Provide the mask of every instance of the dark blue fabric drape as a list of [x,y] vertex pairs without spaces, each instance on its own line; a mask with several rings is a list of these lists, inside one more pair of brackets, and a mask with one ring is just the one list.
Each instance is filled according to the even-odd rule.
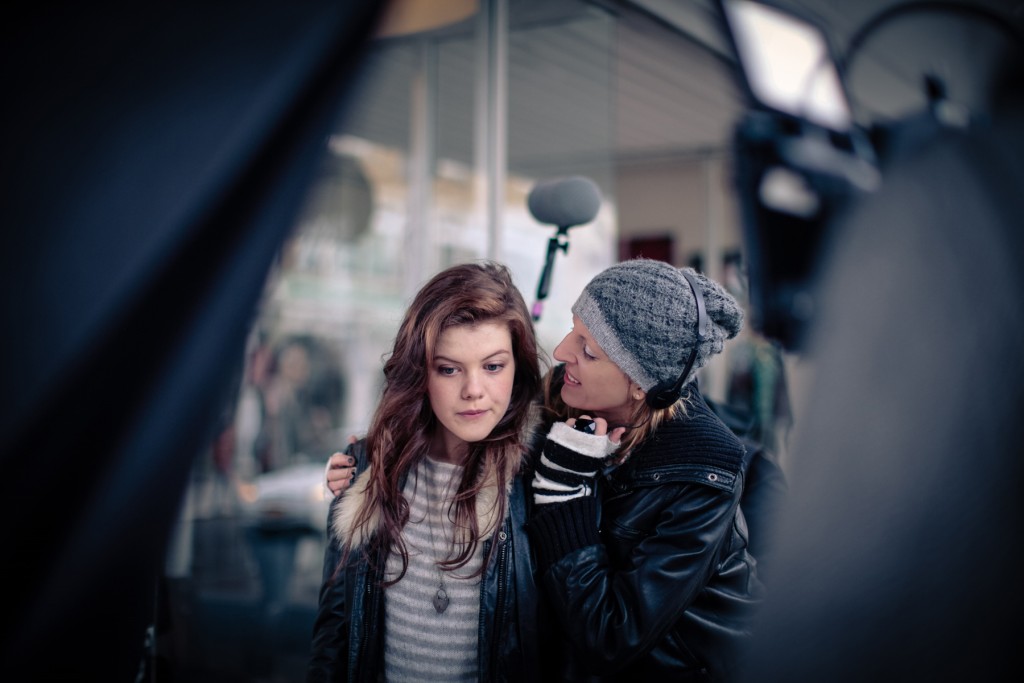
[[4,326],[0,400],[0,438],[4,569],[0,677],[9,680],[132,680],[139,665],[146,623],[152,616],[153,586],[194,455],[207,440],[242,358],[244,340],[269,267],[293,220],[318,164],[325,137],[337,118],[380,9],[374,0],[253,0],[238,2],[27,3],[6,9],[0,32],[0,235],[0,309]]

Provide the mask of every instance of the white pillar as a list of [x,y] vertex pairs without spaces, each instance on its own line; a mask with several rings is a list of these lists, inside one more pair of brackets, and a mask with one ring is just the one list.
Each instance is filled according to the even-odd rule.
[[436,238],[434,228],[433,189],[436,161],[436,131],[438,88],[437,45],[432,39],[424,38],[419,41],[419,66],[413,77],[411,86],[410,139],[408,178],[407,224],[405,259],[406,265],[403,281],[403,294],[409,300],[436,269]]
[[480,4],[477,28],[478,71],[476,112],[477,130],[475,155],[477,175],[482,175],[487,236],[486,256],[493,259],[499,257],[502,234],[507,170],[508,0],[483,0]]

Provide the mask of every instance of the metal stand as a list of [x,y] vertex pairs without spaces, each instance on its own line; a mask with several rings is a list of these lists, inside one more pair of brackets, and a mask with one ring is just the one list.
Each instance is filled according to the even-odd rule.
[[570,226],[559,226],[554,236],[549,239],[544,267],[541,273],[537,288],[536,301],[532,309],[532,316],[534,321],[539,321],[543,308],[543,300],[547,298],[556,253],[560,250],[567,254],[569,245],[567,232]]

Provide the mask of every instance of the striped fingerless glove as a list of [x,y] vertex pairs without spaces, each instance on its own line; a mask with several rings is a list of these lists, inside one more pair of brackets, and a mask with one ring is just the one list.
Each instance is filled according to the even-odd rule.
[[563,422],[557,422],[551,427],[544,444],[541,457],[534,474],[533,483],[534,501],[538,504],[556,503],[590,495],[593,491],[592,482],[605,459],[617,449],[618,444],[611,442],[606,435],[599,436],[577,431]]

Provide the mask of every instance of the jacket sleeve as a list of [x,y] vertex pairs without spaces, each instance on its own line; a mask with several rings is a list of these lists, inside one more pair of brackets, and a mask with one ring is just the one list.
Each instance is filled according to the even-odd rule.
[[730,536],[737,505],[734,492],[691,483],[673,483],[639,490],[637,505],[658,505],[659,511],[654,531],[635,545],[631,556],[611,566],[608,553],[597,532],[595,499],[575,499],[539,512],[530,526],[536,543],[542,579],[551,609],[556,613],[582,664],[596,672],[610,674],[621,670],[660,642],[709,582],[715,570],[720,548]]
[[[331,531],[328,522],[327,540],[318,608],[314,624],[309,665],[306,679],[308,683],[324,683],[345,680],[347,670],[349,631],[346,591],[346,572],[340,567],[341,553],[340,543]],[[341,496],[332,501],[331,509],[332,513]]]
[[770,567],[775,541],[773,531],[785,506],[788,495],[788,485],[785,473],[774,454],[758,444],[752,444],[747,447],[751,455],[740,505],[744,515],[749,533],[749,551],[757,559],[759,576],[766,576],[766,568]]

